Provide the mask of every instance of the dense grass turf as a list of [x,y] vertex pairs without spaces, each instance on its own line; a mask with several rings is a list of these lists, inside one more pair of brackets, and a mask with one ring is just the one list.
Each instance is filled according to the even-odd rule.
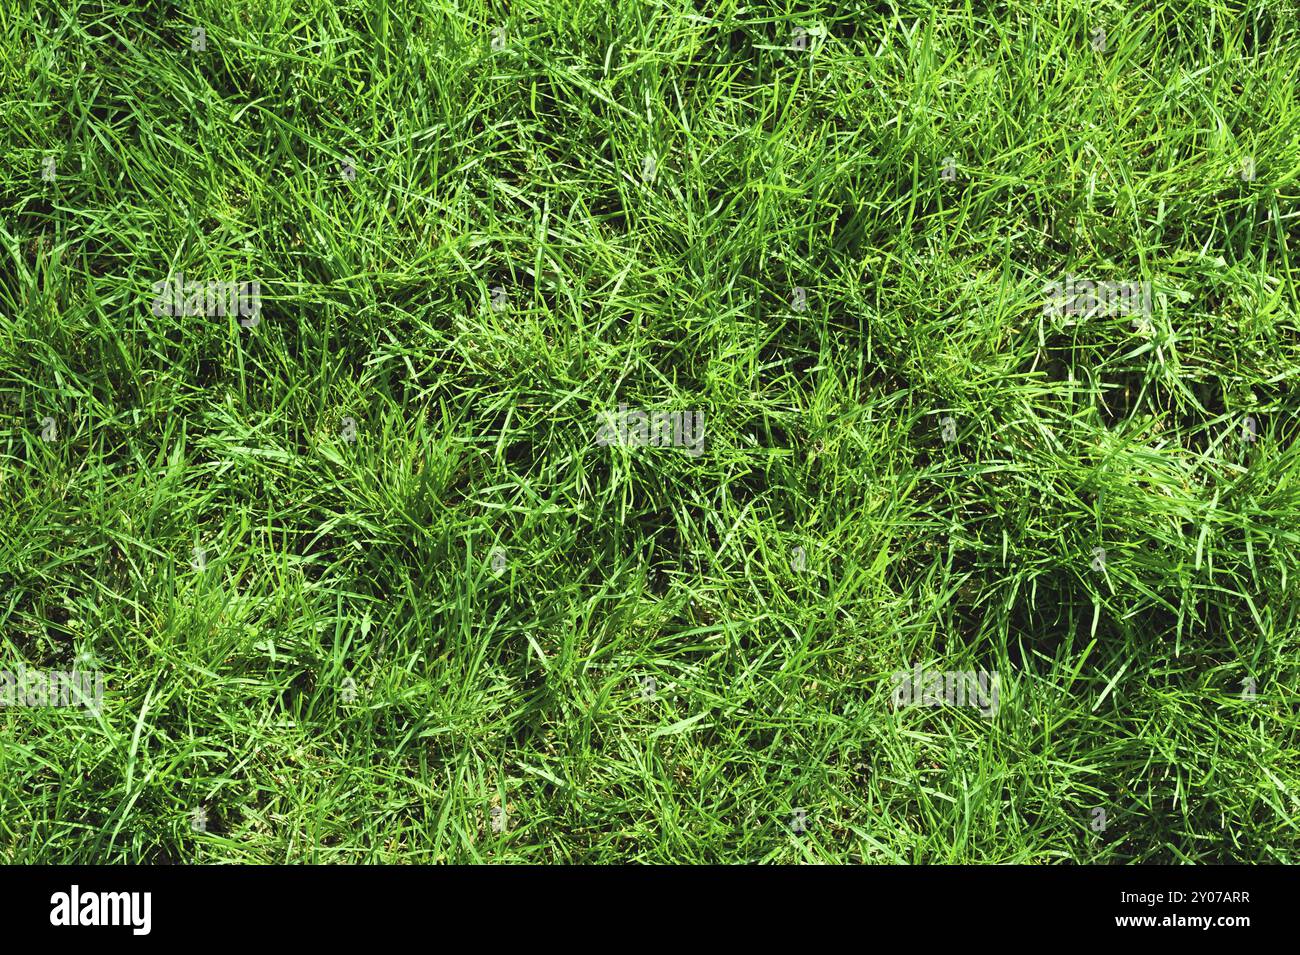
[[[111,3],[0,0],[0,668],[99,669],[102,708],[0,708],[0,859],[8,861],[1294,862],[1300,860],[1300,462],[1297,447],[1300,23],[1295,0],[777,4],[536,0],[524,4],[246,1]],[[913,668],[997,672],[1000,704],[989,719],[974,707],[893,707],[891,674]],[[595,441],[617,408],[704,413],[703,451]],[[154,315],[154,282],[259,282],[257,317]],[[1073,277],[1151,285],[1151,315],[1051,313],[1049,284]]]

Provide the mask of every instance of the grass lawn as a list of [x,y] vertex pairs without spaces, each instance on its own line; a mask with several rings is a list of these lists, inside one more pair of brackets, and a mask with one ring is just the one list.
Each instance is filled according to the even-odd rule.
[[[15,674],[0,713],[0,862],[1073,863],[1300,862],[1300,50],[1298,0],[740,2],[268,0],[0,1],[0,670]],[[66,707],[30,694],[32,673],[101,676]]]

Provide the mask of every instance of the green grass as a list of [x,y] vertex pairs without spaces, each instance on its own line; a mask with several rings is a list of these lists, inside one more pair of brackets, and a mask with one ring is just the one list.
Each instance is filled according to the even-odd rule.
[[[535,0],[521,4],[251,1],[0,3],[0,668],[65,669],[92,657],[106,680],[102,710],[0,707],[0,862],[1300,862],[1300,454],[1296,447],[1300,345],[1300,6],[1294,0],[776,4]],[[891,673],[916,666],[999,673],[999,709],[891,707]],[[1152,283],[1150,329],[1118,315],[1044,316],[1045,284],[1069,276]],[[603,416],[619,407],[705,412],[705,452],[595,444]],[[153,282],[174,276],[261,284],[261,318],[153,316]]]

